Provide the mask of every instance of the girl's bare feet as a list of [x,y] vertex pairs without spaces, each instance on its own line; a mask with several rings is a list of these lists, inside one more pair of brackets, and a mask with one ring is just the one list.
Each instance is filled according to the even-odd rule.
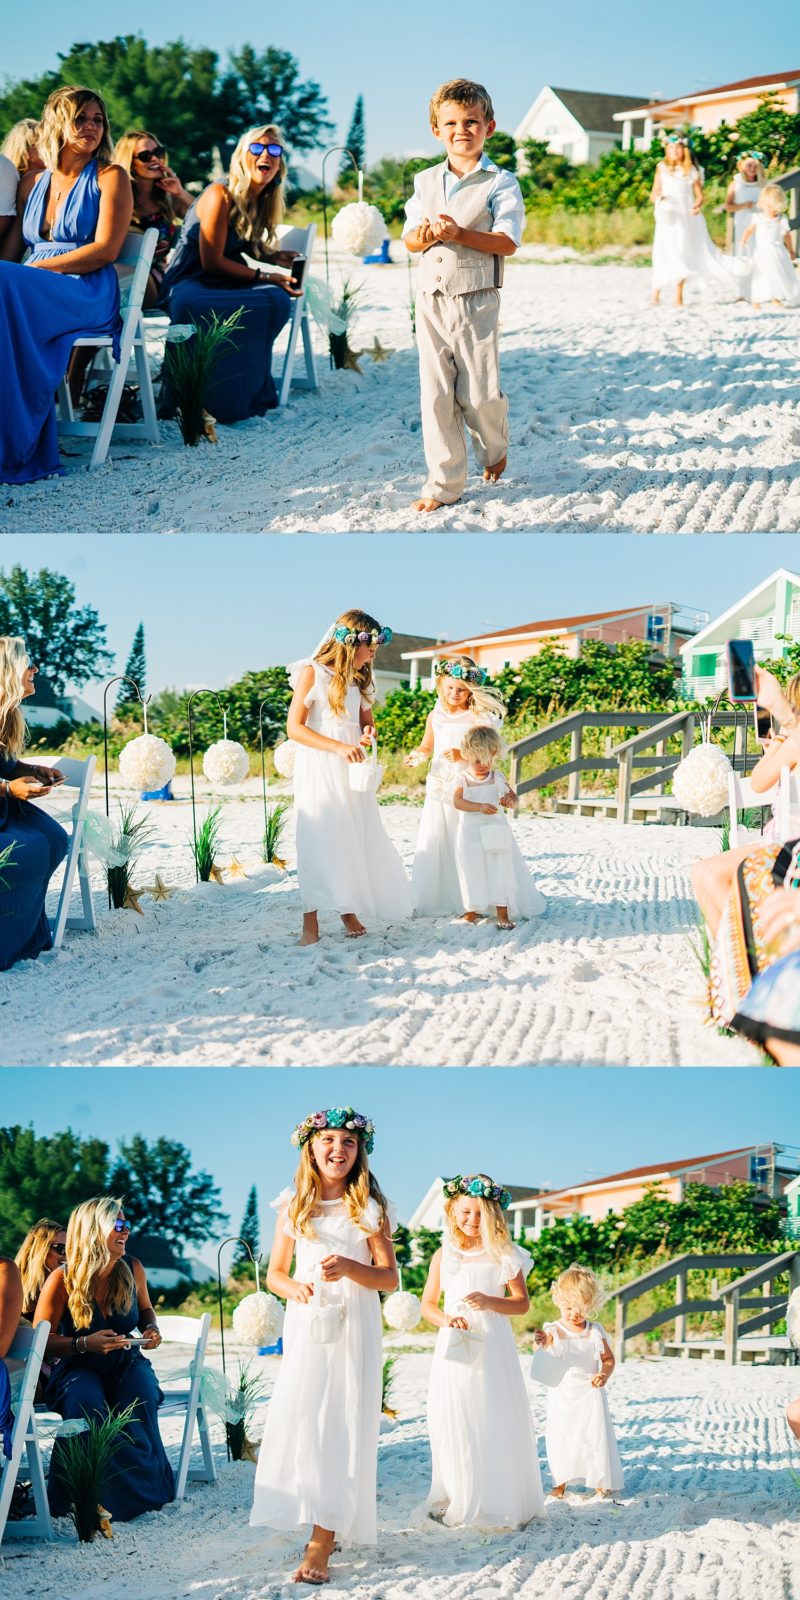
[[330,1558],[334,1548],[334,1535],[323,1530],[315,1530],[306,1546],[303,1559],[293,1575],[293,1582],[320,1586],[330,1582],[329,1567]]
[[419,512],[426,513],[434,512],[442,507],[444,503],[432,497],[423,497],[413,503],[413,509]]
[[485,482],[494,483],[501,477],[507,466],[507,455],[504,455],[502,459],[496,464],[485,469],[483,475]]
[[366,929],[355,914],[342,914],[341,918],[346,934],[347,938],[360,938],[366,934]]
[[566,1485],[562,1484],[554,1487],[550,1490],[550,1496],[557,1499],[563,1499]]
[[319,942],[319,936],[318,918],[316,912],[304,914],[303,921],[303,926],[301,936],[298,942],[298,947],[306,947]]
[[515,928],[516,924],[510,920],[507,908],[499,905],[496,909],[497,915],[497,925],[499,929],[512,930]]

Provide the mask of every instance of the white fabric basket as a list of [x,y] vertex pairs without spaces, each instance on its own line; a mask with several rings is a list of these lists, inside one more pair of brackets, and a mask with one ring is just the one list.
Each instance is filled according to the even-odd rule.
[[323,1304],[323,1284],[321,1267],[317,1266],[313,1275],[313,1284],[314,1296],[310,1309],[309,1337],[314,1344],[330,1344],[336,1342],[341,1335],[346,1313],[346,1309],[343,1303]]
[[[472,1327],[464,1329],[449,1326],[443,1329],[443,1354],[445,1359],[464,1364],[472,1364],[478,1359],[483,1342],[483,1336]],[[459,1303],[452,1314],[468,1318],[468,1309],[463,1303]]]
[[383,774],[383,766],[377,761],[377,744],[373,738],[370,753],[365,760],[359,763],[350,763],[349,768],[349,782],[351,790],[361,793],[375,792],[379,789]]
[[566,1369],[565,1362],[548,1348],[543,1347],[535,1349],[531,1358],[530,1369],[530,1375],[534,1381],[549,1387],[557,1387],[563,1379]]

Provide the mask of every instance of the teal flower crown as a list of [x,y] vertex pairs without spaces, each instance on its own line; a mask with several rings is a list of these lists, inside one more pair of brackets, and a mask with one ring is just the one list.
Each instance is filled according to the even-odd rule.
[[443,1180],[443,1192],[446,1198],[455,1198],[462,1195],[489,1200],[499,1204],[503,1211],[507,1210],[513,1197],[510,1192],[495,1184],[491,1180],[478,1177],[469,1178],[458,1175],[450,1179]]
[[477,686],[484,686],[489,680],[489,673],[483,668],[474,664],[469,666],[457,661],[453,662],[444,660],[435,664],[435,677],[446,676]]
[[341,624],[334,627],[332,637],[338,642],[350,646],[361,644],[368,644],[373,648],[391,641],[393,634],[391,628],[382,626],[378,629],[356,631]]
[[370,1119],[358,1113],[350,1106],[344,1107],[333,1107],[310,1114],[296,1126],[291,1136],[291,1142],[294,1147],[300,1148],[314,1135],[327,1129],[345,1129],[356,1132],[363,1141],[366,1153],[371,1154],[374,1147],[374,1124]]

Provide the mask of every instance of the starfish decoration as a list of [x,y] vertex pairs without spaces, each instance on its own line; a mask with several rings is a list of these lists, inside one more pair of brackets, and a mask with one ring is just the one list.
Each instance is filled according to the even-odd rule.
[[156,873],[155,879],[153,884],[145,887],[141,892],[146,893],[151,895],[154,901],[168,901],[175,893],[179,892],[178,886],[170,885],[164,882],[159,873]]
[[225,870],[231,879],[248,879],[248,874],[242,864],[234,854],[229,864]]
[[211,868],[209,876],[209,880],[220,884],[224,884],[224,878],[221,870],[215,863]]
[[273,856],[267,864],[275,867],[282,871],[286,871],[286,861],[278,856]]
[[394,348],[383,347],[376,335],[372,346],[358,353],[361,355],[368,355],[375,363],[386,361],[394,352]]
[[111,1524],[112,1520],[112,1514],[105,1509],[102,1505],[98,1505],[97,1509],[98,1523],[98,1530],[105,1538],[109,1540],[113,1538],[113,1533]]
[[125,896],[123,902],[123,909],[132,909],[143,917],[144,915],[140,902],[141,897],[145,890],[141,888],[136,889],[129,883],[126,888]]

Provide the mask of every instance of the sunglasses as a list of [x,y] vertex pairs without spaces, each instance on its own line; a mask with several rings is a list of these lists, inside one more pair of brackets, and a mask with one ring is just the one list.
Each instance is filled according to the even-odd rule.
[[253,142],[248,145],[248,151],[254,155],[258,156],[266,152],[270,156],[275,158],[283,156],[283,145],[276,143],[271,143]]
[[162,160],[167,156],[166,148],[162,145],[156,145],[150,150],[143,152],[138,152],[134,155],[136,160],[145,164],[149,164],[154,160]]
[[126,1219],[117,1218],[113,1225],[113,1230],[118,1233],[127,1232],[128,1234],[131,1230],[131,1223]]
[[51,1244],[50,1249],[60,1257],[65,1257],[66,1253],[66,1244]]

